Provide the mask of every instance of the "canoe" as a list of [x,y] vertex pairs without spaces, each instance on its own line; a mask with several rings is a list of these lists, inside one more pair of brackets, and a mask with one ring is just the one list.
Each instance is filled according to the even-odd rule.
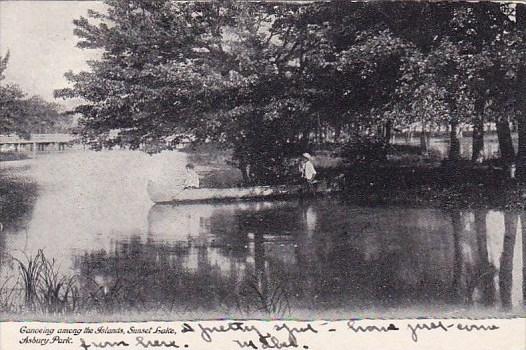
[[[183,189],[180,187],[173,187],[171,188],[157,184],[150,180],[147,186],[147,191],[150,198],[154,203],[198,202],[209,201],[234,200],[240,200],[261,198],[295,196],[304,194],[304,187],[300,185],[259,186],[239,188],[211,188]],[[314,189],[316,193],[326,193],[333,191],[325,186],[318,186]]]

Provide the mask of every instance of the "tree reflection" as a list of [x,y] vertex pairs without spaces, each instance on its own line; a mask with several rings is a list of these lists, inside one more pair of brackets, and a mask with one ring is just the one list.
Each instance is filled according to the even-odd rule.
[[461,292],[462,262],[462,252],[460,240],[461,240],[462,225],[461,216],[460,210],[451,210],[451,216],[453,232],[453,245],[454,257],[453,270],[451,292],[451,296],[453,300],[457,302],[461,301]]
[[268,297],[268,284],[266,270],[266,262],[264,240],[262,234],[256,234],[254,238],[254,264],[256,280],[257,285],[257,289],[261,295],[261,296],[265,301]]
[[159,243],[150,240],[143,243],[139,237],[133,237],[128,241],[116,242],[114,250],[109,252],[105,251],[94,252],[78,257],[76,265],[80,272],[83,293],[103,310],[110,311],[117,309],[132,309],[141,310],[162,307],[171,309],[175,307],[184,309],[189,307],[206,308],[213,308],[231,293],[228,278],[212,265],[202,249],[198,248],[198,268],[194,270],[188,268],[188,257],[192,251],[190,245]]
[[522,236],[522,260],[523,268],[522,275],[523,283],[522,288],[523,300],[523,304],[526,305],[526,214],[525,212],[521,212],[520,216]]
[[[78,267],[84,279],[84,290],[100,300],[113,293],[121,304],[137,308],[160,304],[172,308],[215,310],[222,307],[278,313],[289,307],[316,309],[374,306],[398,307],[430,304],[471,303],[478,291],[482,305],[494,305],[496,297],[495,272],[488,247],[487,210],[462,211],[361,208],[355,209],[317,201],[282,204],[205,205],[153,208],[150,217],[150,232],[147,239],[136,237],[115,242],[113,250],[88,253],[79,257]],[[503,305],[511,305],[511,275],[518,213],[506,212],[505,216],[504,245],[500,263],[499,286]]]
[[518,213],[510,211],[504,211],[504,237],[502,254],[500,260],[499,283],[500,294],[503,308],[511,308],[512,304],[512,281],[513,259],[517,228]]
[[488,214],[488,211],[484,209],[474,210],[474,220],[479,261],[478,276],[478,280],[481,290],[481,301],[483,305],[489,306],[494,304],[496,292],[494,280],[495,268],[489,261],[489,255],[487,245],[487,223],[486,219]]

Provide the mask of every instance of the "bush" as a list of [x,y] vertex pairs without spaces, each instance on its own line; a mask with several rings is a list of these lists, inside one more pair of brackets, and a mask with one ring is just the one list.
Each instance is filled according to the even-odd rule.
[[374,136],[367,136],[361,135],[352,138],[347,144],[342,147],[341,152],[341,156],[352,162],[366,162],[383,161],[387,160],[387,155],[395,150],[394,148],[382,138]]
[[21,160],[28,159],[29,157],[27,154],[19,152],[8,151],[6,152],[0,152],[0,161],[8,161]]

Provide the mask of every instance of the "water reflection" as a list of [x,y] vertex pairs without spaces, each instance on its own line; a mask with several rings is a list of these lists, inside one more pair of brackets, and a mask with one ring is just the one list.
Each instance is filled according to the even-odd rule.
[[496,270],[495,266],[489,262],[489,257],[487,239],[487,226],[486,219],[488,210],[480,209],[474,211],[474,221],[479,262],[477,272],[477,283],[474,287],[473,294],[479,295],[479,301],[484,305],[491,305],[495,304],[496,292],[494,281]]
[[160,308],[217,311],[228,316],[229,310],[261,311],[279,314],[288,310],[341,311],[386,308],[405,310],[458,310],[482,308],[503,309],[522,307],[525,294],[525,213],[512,211],[374,207],[358,207],[346,204],[335,198],[312,201],[286,201],[183,205],[152,205],[144,189],[148,179],[163,177],[168,181],[176,177],[175,172],[187,163],[184,155],[177,153],[148,157],[144,153],[121,152],[46,155],[31,161],[27,173],[39,183],[40,192],[29,222],[12,231],[0,232],[0,284],[16,270],[8,256],[25,254],[32,255],[42,247],[49,258],[55,258],[62,271],[79,275],[84,299],[107,312],[118,308],[153,310]]
[[90,252],[77,257],[75,267],[83,276],[85,290],[120,288],[126,305],[147,306],[153,304],[207,310],[222,307],[248,307],[269,311],[276,295],[281,295],[279,302],[287,302],[286,307],[317,310],[377,307],[422,307],[446,305],[496,306],[508,308],[522,304],[523,296],[516,292],[524,282],[520,273],[522,262],[518,260],[516,232],[519,228],[519,212],[474,211],[392,208],[367,208],[347,207],[333,199],[313,202],[262,202],[230,204],[207,204],[172,206],[154,205],[148,215],[148,234],[145,239],[135,236],[127,240],[116,240],[111,251]]
[[517,228],[518,214],[510,212],[504,212],[504,220],[505,228],[502,254],[500,260],[499,282],[499,286],[503,308],[510,308],[512,304],[512,299],[513,273],[513,259]]

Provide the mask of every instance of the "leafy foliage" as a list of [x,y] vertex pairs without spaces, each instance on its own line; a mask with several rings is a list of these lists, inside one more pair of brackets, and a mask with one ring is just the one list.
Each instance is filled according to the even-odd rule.
[[102,49],[102,59],[90,62],[90,71],[67,75],[73,87],[57,91],[57,96],[84,99],[85,103],[75,110],[83,115],[82,127],[84,139],[108,146],[118,144],[138,148],[154,143],[162,145],[186,137],[198,142],[215,142],[234,151],[233,158],[242,170],[246,181],[266,183],[278,180],[277,175],[285,172],[287,159],[310,148],[323,128],[346,129],[349,137],[356,137],[373,128],[383,128],[387,137],[392,126],[404,127],[417,123],[429,127],[448,123],[452,125],[473,123],[482,120],[501,120],[511,114],[518,115],[520,94],[516,94],[519,74],[524,61],[523,33],[514,19],[514,7],[508,4],[488,3],[362,3],[340,2],[274,4],[232,1],[194,2],[107,0],[108,13],[89,12],[89,17],[75,20],[79,48]]
[[9,57],[9,52],[4,58],[0,57],[0,134],[10,134],[15,133],[21,135],[26,136],[30,133],[38,133],[63,131],[71,125],[71,116],[59,113],[60,105],[48,102],[37,96],[28,97],[16,84],[6,84],[2,81],[5,79],[4,73],[7,68]]

